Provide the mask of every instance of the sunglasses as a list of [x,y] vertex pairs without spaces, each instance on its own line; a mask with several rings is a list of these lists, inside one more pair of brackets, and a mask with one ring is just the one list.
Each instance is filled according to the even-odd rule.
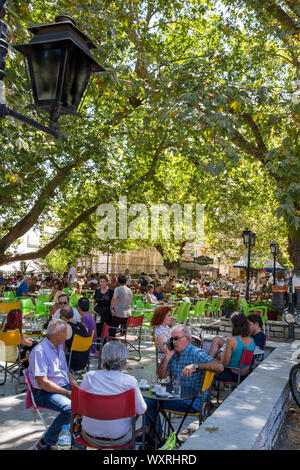
[[68,304],[67,300],[66,302],[59,302],[59,305],[67,305]]
[[179,336],[172,337],[173,341],[177,341],[187,336],[185,335],[181,337],[177,337]]

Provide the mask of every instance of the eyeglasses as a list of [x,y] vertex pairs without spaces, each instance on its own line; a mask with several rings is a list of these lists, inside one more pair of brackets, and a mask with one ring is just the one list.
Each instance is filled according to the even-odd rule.
[[173,341],[177,341],[187,336],[185,335],[181,337],[177,337],[179,336],[172,337]]
[[59,305],[67,305],[68,304],[67,300],[66,302],[59,302]]

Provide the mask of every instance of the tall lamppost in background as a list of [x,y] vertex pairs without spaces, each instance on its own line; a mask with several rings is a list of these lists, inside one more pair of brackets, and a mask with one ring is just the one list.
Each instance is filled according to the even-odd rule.
[[97,72],[102,72],[106,70],[94,60],[89,50],[96,47],[89,38],[78,29],[74,20],[66,15],[57,16],[54,23],[35,26],[28,29],[35,36],[26,44],[12,46],[24,55],[27,73],[31,83],[31,95],[33,99],[32,106],[38,113],[38,109],[49,115],[48,127],[42,123],[45,119],[44,115],[38,114],[42,122],[36,121],[9,108],[6,103],[5,90],[3,79],[5,75],[6,57],[8,50],[7,35],[7,26],[2,20],[6,12],[5,5],[7,0],[0,0],[0,118],[13,117],[55,137],[59,137],[58,122],[62,115],[73,115],[78,116],[78,110],[90,82],[90,78]]
[[278,252],[279,245],[275,242],[272,242],[270,245],[271,252],[273,256],[273,285],[275,285],[276,277],[276,259]]
[[250,296],[249,292],[250,274],[250,267],[251,247],[255,247],[256,235],[253,231],[252,233],[247,227],[242,233],[244,243],[248,248],[247,270],[246,293],[245,298],[247,302],[249,302]]

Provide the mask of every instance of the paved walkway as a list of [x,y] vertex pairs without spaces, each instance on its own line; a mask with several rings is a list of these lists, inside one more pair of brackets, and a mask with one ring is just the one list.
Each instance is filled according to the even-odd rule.
[[[34,423],[32,409],[26,409],[25,406],[26,393],[15,394],[15,384],[8,379],[8,383],[0,387],[0,450],[23,450],[28,449],[34,444],[44,431],[44,427],[38,417]],[[143,346],[141,346],[142,354],[142,358],[140,362],[129,358],[125,372],[135,376],[138,381],[142,378],[146,378],[150,384],[151,378],[155,373],[155,351],[153,341],[143,341]],[[91,370],[97,369],[97,360],[92,360],[91,366]],[[186,423],[191,425],[195,418],[187,418]],[[48,419],[53,421],[53,414],[49,414]]]

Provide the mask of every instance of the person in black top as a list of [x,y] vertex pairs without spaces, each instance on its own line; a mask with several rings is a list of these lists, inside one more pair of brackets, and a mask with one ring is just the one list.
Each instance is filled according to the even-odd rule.
[[266,335],[262,332],[263,324],[260,315],[256,314],[249,314],[247,318],[249,323],[251,335],[254,341],[256,346],[263,350],[265,347],[266,339]]
[[86,327],[81,323],[73,320],[73,311],[70,306],[66,306],[60,309],[60,318],[68,323],[69,327],[71,327],[72,333],[65,342],[65,351],[67,363],[69,365],[69,369],[73,371],[79,371],[85,368],[89,357],[90,350],[84,351],[73,351],[72,353],[70,365],[69,364],[70,352],[74,336],[76,334],[83,337],[88,337],[88,333]]
[[142,287],[147,287],[148,283],[148,281],[145,276],[147,275],[143,272],[142,272],[139,281],[138,279],[138,284]]
[[106,274],[99,275],[100,287],[96,289],[94,297],[93,305],[92,309],[93,309],[97,330],[97,340],[101,339],[101,334],[104,323],[108,324],[110,326],[112,322],[111,303],[112,298],[114,293],[114,290],[108,286],[109,279]]

